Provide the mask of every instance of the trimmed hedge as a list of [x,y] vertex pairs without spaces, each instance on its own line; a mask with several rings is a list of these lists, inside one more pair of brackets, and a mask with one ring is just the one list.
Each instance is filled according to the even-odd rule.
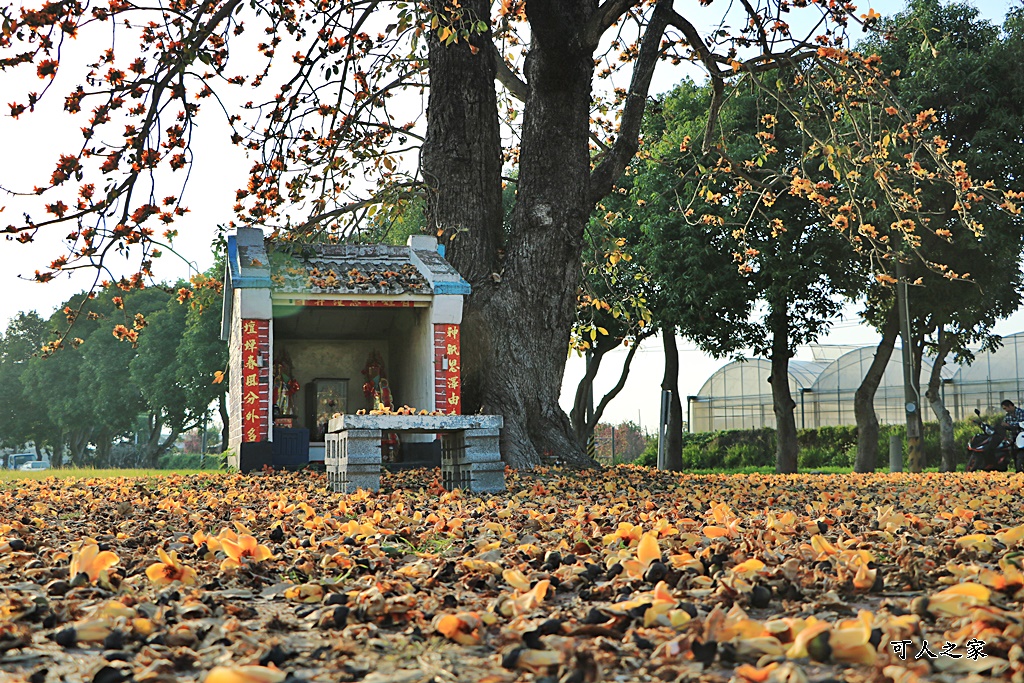
[[177,470],[195,470],[199,469],[214,470],[221,469],[226,463],[226,459],[220,455],[207,455],[201,460],[202,455],[195,453],[190,454],[176,453],[170,453],[159,457],[158,463],[158,469]]
[[[684,470],[707,469],[733,469],[745,467],[775,467],[775,429],[764,428],[752,430],[734,430],[689,434],[683,433],[682,461]],[[857,432],[855,425],[798,430],[798,466],[802,469],[815,469],[825,467],[853,467],[856,454]],[[941,459],[938,423],[929,422],[924,424],[922,443],[925,459],[925,467],[939,467]],[[880,425],[878,448],[878,466],[887,467],[890,435],[898,435],[903,443],[903,452],[906,453],[905,425]],[[958,457],[966,451],[967,444],[979,428],[969,421],[962,421],[954,424],[954,436]],[[656,465],[657,441],[655,436],[635,464],[652,467]]]

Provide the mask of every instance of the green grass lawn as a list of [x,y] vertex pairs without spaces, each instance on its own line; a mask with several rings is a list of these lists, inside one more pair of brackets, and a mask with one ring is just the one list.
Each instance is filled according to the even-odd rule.
[[[220,470],[178,469],[106,469],[84,468],[64,468],[29,472],[0,470],[0,483],[25,479],[40,480],[52,477],[59,478],[115,478],[120,477],[143,478],[156,478],[177,475],[191,475],[203,473],[218,473]],[[774,474],[774,467],[746,467],[730,469],[701,469],[684,471],[688,474],[707,475],[724,474],[728,475],[747,474]],[[836,467],[822,467],[813,469],[801,469],[799,473],[846,474],[852,473],[852,468]],[[936,472],[937,468],[926,468],[925,472]],[[888,472],[888,468],[879,468],[877,472]]]
[[105,469],[83,468],[63,468],[33,471],[0,470],[0,482],[9,481],[16,481],[25,479],[40,480],[52,477],[59,478],[114,478],[121,477],[146,478],[165,477],[175,475],[183,475],[198,474],[204,472],[217,474],[218,470],[183,469],[175,470],[151,469]]

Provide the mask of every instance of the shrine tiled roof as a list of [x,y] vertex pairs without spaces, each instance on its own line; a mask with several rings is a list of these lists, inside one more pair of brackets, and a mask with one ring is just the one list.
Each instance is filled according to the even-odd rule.
[[286,252],[278,251],[271,254],[271,282],[274,290],[283,293],[313,293],[397,295],[404,294],[432,294],[432,287],[424,275],[412,261],[410,248],[384,245],[316,245]]
[[443,249],[432,236],[412,235],[406,245],[358,244],[310,244],[282,243],[264,238],[262,230],[255,228],[239,228],[236,235],[228,236],[227,272],[225,301],[230,297],[230,291],[237,288],[268,288],[276,294],[409,296],[422,295],[468,295],[471,290],[469,285],[442,256]]

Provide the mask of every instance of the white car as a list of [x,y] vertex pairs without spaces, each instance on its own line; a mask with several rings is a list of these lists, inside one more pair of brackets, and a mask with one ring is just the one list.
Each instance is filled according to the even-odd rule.
[[49,463],[42,461],[32,461],[25,463],[19,467],[19,471],[39,471],[49,469]]

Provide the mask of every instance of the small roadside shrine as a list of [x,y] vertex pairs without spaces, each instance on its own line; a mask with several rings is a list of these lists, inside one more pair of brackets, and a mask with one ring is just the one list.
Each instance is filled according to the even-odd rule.
[[445,261],[433,236],[411,236],[406,246],[366,244],[298,244],[267,241],[259,228],[240,228],[228,241],[221,338],[229,343],[228,402],[230,463],[244,472],[268,466],[289,468],[323,460],[334,489],[379,488],[381,463],[394,468],[442,465],[444,485],[479,491],[504,490],[504,468],[498,449],[501,416],[461,415],[461,329],[463,297],[471,292],[468,283]]

